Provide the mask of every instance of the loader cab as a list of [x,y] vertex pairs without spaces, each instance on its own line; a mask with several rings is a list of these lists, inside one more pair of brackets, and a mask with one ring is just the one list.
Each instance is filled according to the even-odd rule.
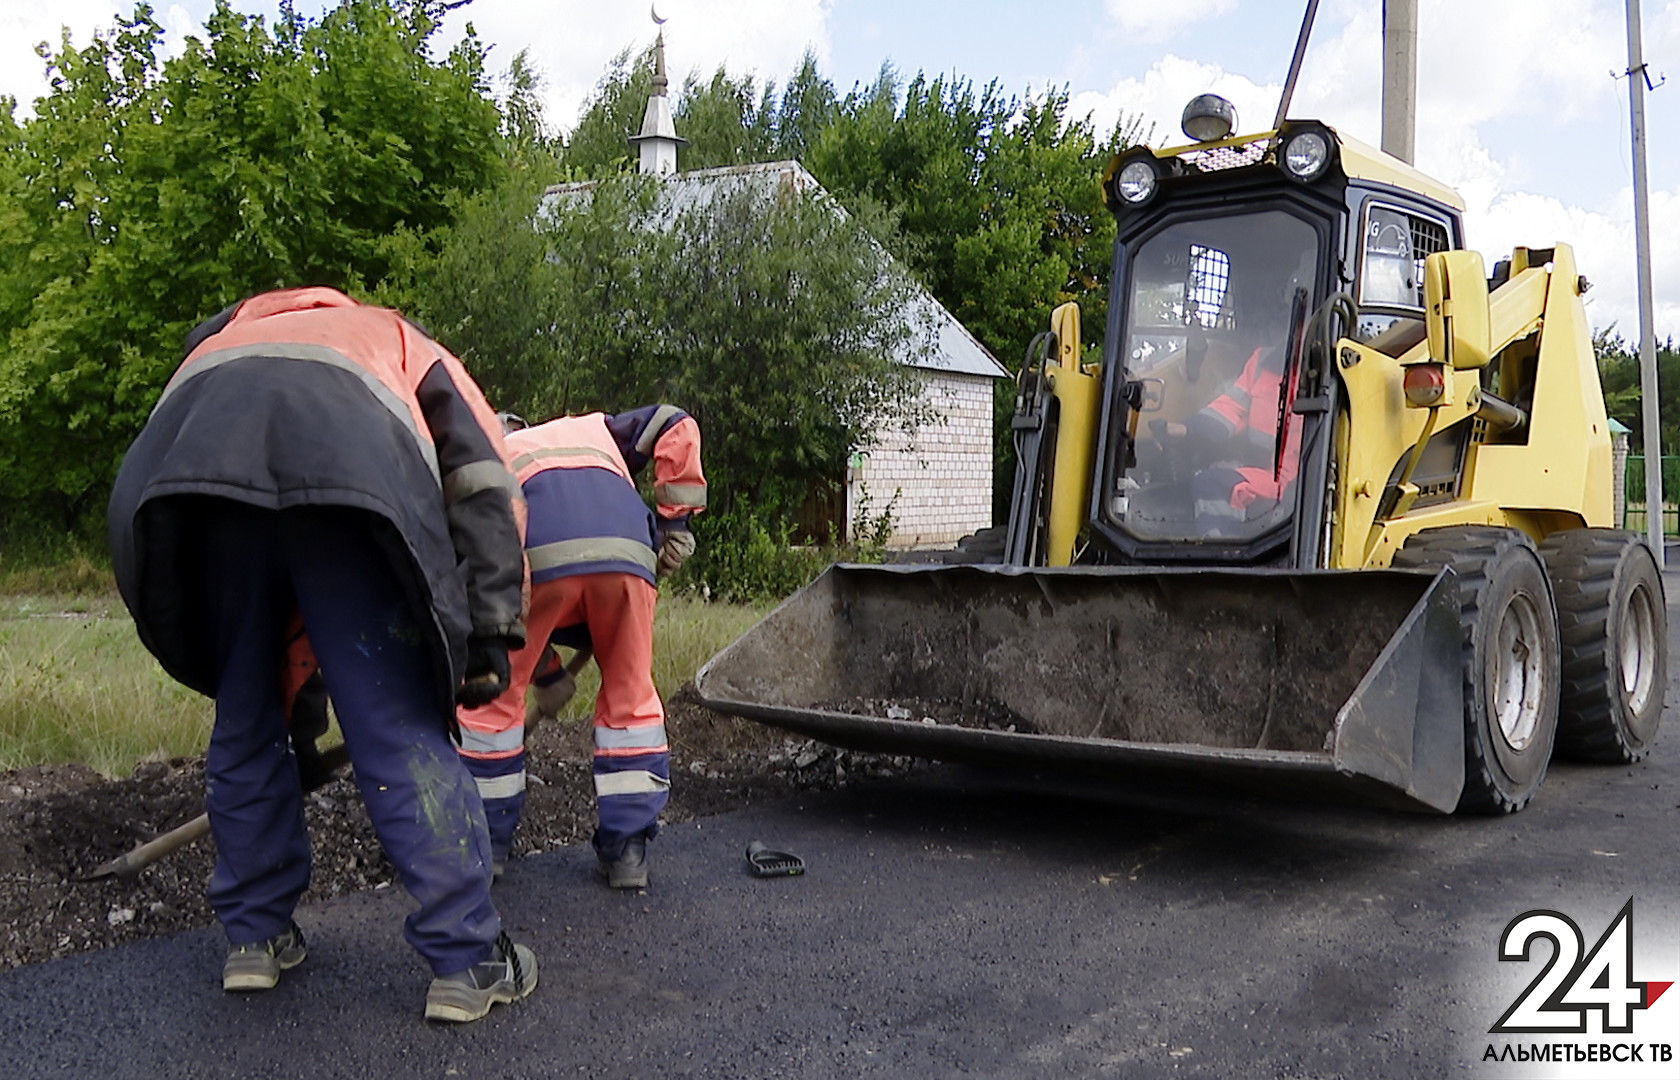
[[1421,273],[1423,255],[1462,242],[1455,210],[1367,165],[1395,160],[1353,143],[1314,121],[1288,121],[1278,131],[1157,151],[1137,147],[1114,159],[1105,182],[1105,198],[1118,219],[1100,415],[1090,507],[1088,558],[1109,563],[1321,566],[1330,489],[1337,382],[1322,344],[1328,298],[1341,293],[1358,298],[1358,326],[1337,327],[1336,336],[1407,338],[1422,328]]

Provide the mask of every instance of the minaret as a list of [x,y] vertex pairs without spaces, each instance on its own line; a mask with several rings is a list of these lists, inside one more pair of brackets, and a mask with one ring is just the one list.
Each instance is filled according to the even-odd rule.
[[[639,170],[644,174],[669,175],[676,172],[678,148],[688,144],[676,134],[667,95],[668,81],[665,66],[662,28],[656,40],[655,51],[655,72],[652,91],[647,104],[640,133],[628,141],[639,148]],[[653,17],[656,24],[664,22],[655,13]]]

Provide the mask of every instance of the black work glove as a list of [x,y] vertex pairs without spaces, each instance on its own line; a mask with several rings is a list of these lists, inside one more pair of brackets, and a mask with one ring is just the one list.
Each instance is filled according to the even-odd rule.
[[477,708],[489,704],[503,693],[510,685],[509,643],[506,638],[490,636],[472,636],[468,641],[464,683],[456,691],[456,701],[464,708]]
[[321,673],[317,669],[296,693],[289,721],[289,733],[304,791],[311,791],[321,786],[330,779],[331,770],[323,764],[317,740],[327,732],[329,719],[328,708],[329,697]]

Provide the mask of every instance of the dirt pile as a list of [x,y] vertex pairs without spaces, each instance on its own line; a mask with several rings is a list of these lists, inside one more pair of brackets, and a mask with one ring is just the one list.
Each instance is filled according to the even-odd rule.
[[[143,763],[130,778],[112,782],[81,766],[38,768],[0,774],[0,970],[212,923],[204,892],[214,859],[212,842],[204,840],[126,879],[80,880],[92,868],[201,813],[204,781],[201,758]],[[704,709],[686,688],[666,704],[673,755],[673,789],[665,820],[677,822],[737,809],[758,800],[844,784],[851,777],[905,771],[910,760],[851,754]],[[582,721],[541,728],[531,737],[527,802],[514,856],[580,842],[594,830],[594,810],[590,778],[591,731]],[[339,778],[308,796],[306,806],[314,857],[312,884],[302,903],[395,883],[352,780]]]

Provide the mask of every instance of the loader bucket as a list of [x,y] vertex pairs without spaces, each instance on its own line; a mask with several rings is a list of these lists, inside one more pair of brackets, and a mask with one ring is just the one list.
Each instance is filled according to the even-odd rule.
[[1462,647],[1456,584],[1449,571],[1300,571],[836,565],[707,663],[695,680],[703,703],[852,749],[982,763],[1056,767],[1181,788],[1208,785],[1285,797],[1327,797],[1451,813],[1463,788]]

